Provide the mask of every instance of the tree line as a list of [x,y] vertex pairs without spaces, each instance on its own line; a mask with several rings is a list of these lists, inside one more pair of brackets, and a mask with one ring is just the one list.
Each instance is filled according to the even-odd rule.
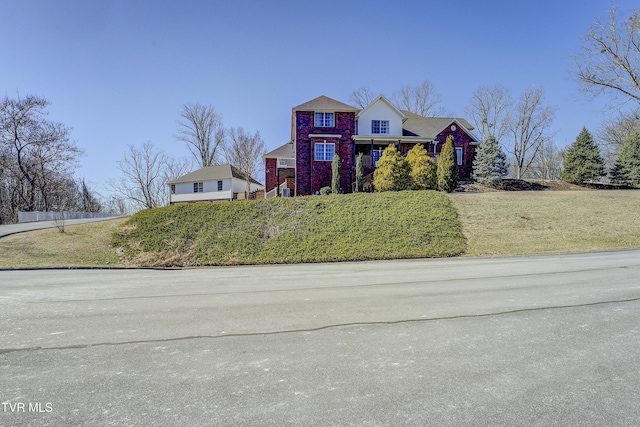
[[83,152],[70,137],[70,128],[61,123],[47,119],[47,108],[51,103],[43,97],[31,95],[19,96],[15,98],[4,97],[0,99],[0,224],[17,222],[18,211],[77,211],[98,212],[102,208],[98,195],[94,192],[83,178],[77,179],[74,174],[78,158]]

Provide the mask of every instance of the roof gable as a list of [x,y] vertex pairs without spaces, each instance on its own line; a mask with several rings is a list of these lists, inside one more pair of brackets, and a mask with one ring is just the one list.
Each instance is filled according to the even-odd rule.
[[459,118],[446,118],[424,117],[408,111],[402,111],[407,116],[407,120],[403,124],[403,132],[414,135],[431,138],[436,138],[439,134],[450,126],[455,123],[459,127],[475,142],[479,141],[472,131],[474,128],[465,119]]
[[407,119],[407,116],[392,103],[383,95],[379,95],[378,97],[365,108],[358,113],[358,117],[366,113],[382,104],[389,110],[400,117],[403,121]]
[[355,112],[359,111],[357,108],[328,97],[323,95],[314,99],[299,105],[295,107],[293,107],[293,111],[328,111]]
[[272,158],[296,158],[295,151],[293,141],[289,141],[281,146],[269,152],[263,156],[263,159]]

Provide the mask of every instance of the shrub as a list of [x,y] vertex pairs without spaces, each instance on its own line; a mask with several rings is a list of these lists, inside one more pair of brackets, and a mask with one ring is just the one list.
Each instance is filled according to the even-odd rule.
[[456,155],[452,136],[448,136],[444,145],[441,151],[437,168],[437,181],[439,191],[452,192],[456,187],[459,179]]
[[617,159],[610,173],[610,176],[613,182],[626,185],[635,186],[640,186],[640,134],[634,132],[625,139],[619,151]]
[[338,154],[336,153],[332,162],[332,169],[331,192],[334,194],[338,194],[341,192],[340,171],[342,162]]
[[473,176],[475,181],[481,184],[492,185],[496,185],[502,182],[503,177],[507,175],[508,171],[506,161],[506,156],[493,135],[489,134],[480,145],[473,162]]
[[363,192],[364,170],[363,157],[363,153],[359,153],[356,159],[356,165],[355,188],[355,192]]
[[320,195],[328,195],[332,193],[332,190],[330,186],[325,186],[320,189]]
[[592,181],[597,179],[604,175],[604,161],[600,154],[599,148],[586,128],[584,127],[573,144],[568,148],[564,162],[564,169],[561,174],[561,178],[566,181],[575,182],[581,182]]
[[391,143],[384,151],[377,163],[372,182],[374,189],[379,192],[386,191],[400,191],[410,189],[410,169],[406,160],[397,150],[395,146]]
[[422,144],[417,144],[407,153],[406,160],[410,168],[410,180],[412,189],[419,190],[436,189],[437,183],[437,166],[434,160],[429,157],[426,150]]

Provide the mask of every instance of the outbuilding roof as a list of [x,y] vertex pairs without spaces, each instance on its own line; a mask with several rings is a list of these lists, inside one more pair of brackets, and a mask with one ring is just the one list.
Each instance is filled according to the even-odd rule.
[[[244,174],[239,169],[232,165],[228,164],[221,165],[218,165],[203,167],[195,171],[189,173],[167,182],[168,185],[173,184],[196,182],[210,181],[234,178],[244,180]],[[254,184],[263,185],[253,178],[249,179]]]

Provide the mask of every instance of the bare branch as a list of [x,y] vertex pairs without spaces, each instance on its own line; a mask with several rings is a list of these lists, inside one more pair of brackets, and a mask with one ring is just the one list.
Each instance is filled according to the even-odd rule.
[[640,82],[638,73],[640,62],[640,11],[635,9],[631,10],[631,16],[624,20],[620,20],[616,9],[613,5],[610,11],[608,23],[603,23],[597,18],[584,38],[581,52],[573,57],[576,77],[580,85],[581,90],[594,97],[606,93],[611,95],[622,103],[632,100],[640,103]]
[[497,141],[501,141],[507,131],[509,111],[513,104],[509,89],[501,85],[497,85],[493,87],[480,87],[473,95],[469,105],[466,110],[467,114],[480,132],[482,140],[487,139],[490,133]]
[[225,135],[222,123],[221,116],[217,114],[214,107],[200,104],[185,104],[180,114],[181,119],[177,121],[177,132],[176,139],[185,142],[189,150],[202,167],[218,164],[219,151],[224,142]]
[[262,156],[266,153],[265,144],[258,131],[252,136],[242,128],[231,128],[229,132],[230,142],[225,148],[225,154],[227,162],[236,167],[241,171],[247,183],[247,197],[250,192],[250,184],[252,177],[256,177],[262,164]]

